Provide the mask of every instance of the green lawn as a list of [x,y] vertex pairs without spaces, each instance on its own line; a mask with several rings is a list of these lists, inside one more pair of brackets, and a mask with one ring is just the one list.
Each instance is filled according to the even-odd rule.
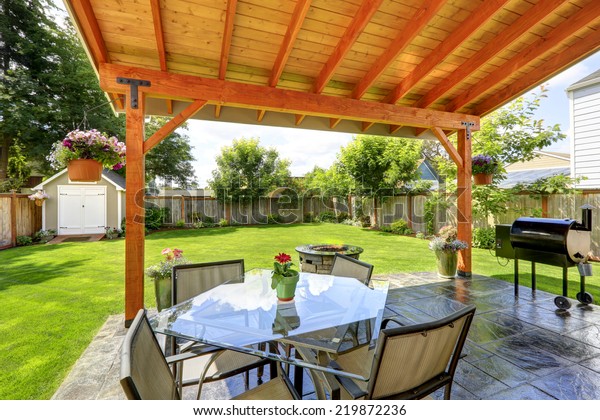
[[[66,243],[54,245],[41,245],[0,251],[0,292],[2,309],[0,316],[0,399],[47,399],[51,397],[78,358],[110,314],[122,313],[124,306],[124,240],[90,243]],[[296,245],[311,243],[347,243],[363,247],[365,251],[360,258],[375,265],[374,275],[397,272],[435,271],[436,266],[434,254],[428,250],[427,241],[343,225],[323,224],[219,228],[196,230],[176,230],[153,233],[146,238],[146,267],[162,259],[161,250],[166,247],[183,249],[185,257],[192,262],[200,262],[244,258],[247,269],[272,266],[273,256],[280,252],[290,253],[297,265]],[[473,254],[473,272],[512,281],[512,263],[502,266],[490,251],[474,249]],[[560,294],[562,272],[560,268],[538,265],[538,288]],[[600,276],[589,277],[587,290],[600,299]],[[570,297],[574,296],[579,287],[577,270],[570,269]],[[145,303],[147,307],[155,306],[152,283],[147,282],[145,289]],[[522,283],[527,285],[529,263],[521,263]]]

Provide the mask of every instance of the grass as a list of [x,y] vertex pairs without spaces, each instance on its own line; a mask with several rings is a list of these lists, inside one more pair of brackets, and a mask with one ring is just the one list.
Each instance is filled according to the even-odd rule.
[[[0,292],[2,307],[0,314],[0,399],[49,399],[110,314],[123,313],[124,301],[124,240],[88,243],[65,243],[17,248],[1,251]],[[273,256],[280,252],[290,253],[297,265],[296,245],[312,243],[346,243],[364,247],[361,259],[375,265],[374,276],[396,272],[436,271],[436,263],[427,241],[343,225],[324,224],[278,225],[191,230],[173,230],[154,233],[146,237],[146,267],[162,260],[161,250],[166,247],[183,249],[185,257],[192,262],[200,262],[239,258],[245,259],[247,269],[272,267]],[[473,249],[473,272],[513,282],[513,263],[501,265],[488,250]],[[562,269],[555,267],[537,265],[538,288],[556,294],[562,294]],[[587,277],[587,291],[600,298],[600,276]],[[572,298],[579,289],[579,277],[576,270],[571,269],[569,294]],[[145,307],[154,307],[153,283],[147,281],[145,287]],[[529,285],[529,264],[521,263],[521,284]]]

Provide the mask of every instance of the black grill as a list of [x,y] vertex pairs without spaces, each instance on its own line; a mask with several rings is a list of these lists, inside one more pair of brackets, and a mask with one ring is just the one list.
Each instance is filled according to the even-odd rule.
[[585,277],[591,274],[591,266],[586,262],[591,249],[592,206],[584,205],[582,209],[582,218],[581,222],[571,219],[559,219],[522,217],[515,220],[512,225],[496,225],[496,256],[505,258],[514,259],[514,273],[515,295],[518,295],[519,272],[518,260],[530,261],[532,265],[532,291],[536,289],[535,268],[536,263],[558,266],[563,268],[563,296],[556,297],[555,304],[562,309],[568,309],[571,305],[567,299],[568,273],[567,268],[577,266],[580,274],[580,291],[577,295],[577,299],[582,303],[593,303],[593,298],[590,294],[585,292]]

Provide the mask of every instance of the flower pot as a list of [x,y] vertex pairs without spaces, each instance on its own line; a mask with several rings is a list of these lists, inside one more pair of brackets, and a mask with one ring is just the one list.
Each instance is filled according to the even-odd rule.
[[479,173],[477,174],[473,174],[474,182],[475,185],[488,185],[492,183],[492,174]]
[[40,206],[40,208],[43,204],[44,200],[40,199],[35,199],[34,201],[36,206]]
[[280,301],[290,301],[294,299],[296,287],[299,280],[299,273],[294,276],[290,277],[279,277],[279,280],[276,289],[277,296]]
[[456,252],[452,252],[436,251],[438,274],[438,276],[444,278],[455,278],[457,269],[458,255]]
[[80,182],[95,182],[100,181],[103,167],[101,163],[95,160],[89,159],[76,159],[69,162],[67,167],[68,169],[68,176],[71,181]]
[[156,278],[154,280],[154,285],[156,302],[158,311],[160,311],[171,306],[172,293],[171,276]]

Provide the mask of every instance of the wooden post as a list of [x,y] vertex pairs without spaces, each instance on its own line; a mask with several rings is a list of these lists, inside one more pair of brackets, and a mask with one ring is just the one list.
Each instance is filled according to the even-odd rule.
[[413,227],[413,201],[411,193],[407,194],[407,227],[411,229],[412,231]]
[[185,198],[182,194],[181,199],[181,206],[180,215],[180,219],[186,222],[185,211]]
[[127,97],[126,122],[126,168],[127,172],[126,179],[126,232],[125,255],[125,327],[129,326],[139,310],[144,307],[144,259],[145,237],[145,210],[144,206],[145,184],[145,163],[143,150],[145,137],[144,128],[145,101],[143,93],[139,93],[138,108],[131,108],[131,99]]
[[546,195],[542,195],[541,199],[542,215],[543,218],[547,218],[548,216],[548,196]]
[[15,247],[17,242],[16,240],[17,236],[17,201],[16,190],[11,190],[12,195],[11,196],[11,205],[10,203],[11,209],[11,243],[12,247]]
[[471,162],[471,140],[467,135],[467,130],[459,130],[457,134],[458,139],[457,150],[462,160],[462,165],[458,165],[457,182],[457,229],[458,239],[464,241],[469,245],[467,249],[459,251],[458,258],[458,275],[464,277],[471,277],[472,273],[471,247],[472,239],[472,194],[471,177],[472,173]]

